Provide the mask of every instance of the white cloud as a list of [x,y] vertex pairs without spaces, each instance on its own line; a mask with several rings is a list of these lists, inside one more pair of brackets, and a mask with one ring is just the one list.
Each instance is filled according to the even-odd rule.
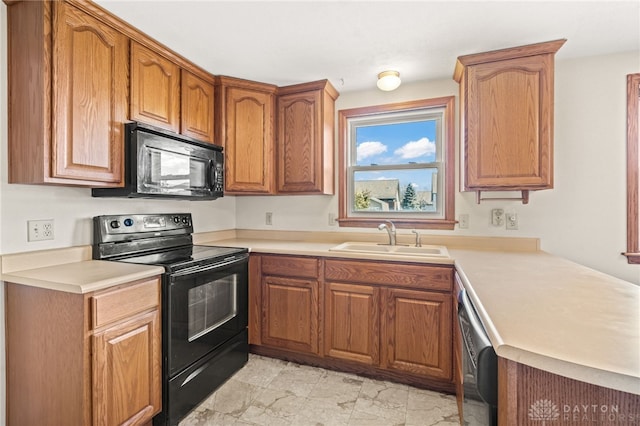
[[410,159],[419,157],[424,155],[433,154],[436,152],[435,142],[430,141],[427,137],[423,137],[417,141],[412,141],[407,143],[394,151],[394,154],[399,156],[404,159]]
[[376,141],[369,141],[358,144],[357,149],[357,159],[360,160],[376,155],[383,153],[387,151],[387,146],[380,142]]

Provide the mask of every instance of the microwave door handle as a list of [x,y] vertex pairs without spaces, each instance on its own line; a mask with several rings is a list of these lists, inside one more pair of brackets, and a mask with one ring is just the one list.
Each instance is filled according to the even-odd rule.
[[215,166],[215,164],[213,160],[209,160],[208,162],[209,168],[209,172],[207,175],[208,182],[207,183],[207,188],[211,191],[213,191],[215,184],[217,176],[216,177],[217,173]]

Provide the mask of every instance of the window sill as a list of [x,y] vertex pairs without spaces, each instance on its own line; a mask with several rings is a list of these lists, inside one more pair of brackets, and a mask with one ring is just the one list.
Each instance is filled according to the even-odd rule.
[[622,253],[625,257],[626,255],[629,264],[640,264],[640,253]]
[[[453,230],[457,221],[453,220],[436,219],[432,220],[406,219],[392,219],[393,224],[398,228],[432,229],[437,230]],[[352,227],[375,228],[386,219],[375,218],[377,219],[367,218],[340,218],[338,221],[340,227]]]

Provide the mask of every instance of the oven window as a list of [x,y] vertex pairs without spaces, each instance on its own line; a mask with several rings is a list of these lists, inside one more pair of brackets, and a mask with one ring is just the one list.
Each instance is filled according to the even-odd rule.
[[196,157],[187,153],[181,153],[145,146],[146,158],[145,165],[147,169],[145,175],[144,184],[148,189],[152,189],[163,192],[179,192],[187,190],[205,188],[207,172],[208,160]]
[[237,274],[235,274],[189,289],[188,294],[188,341],[190,342],[222,325],[237,315]]

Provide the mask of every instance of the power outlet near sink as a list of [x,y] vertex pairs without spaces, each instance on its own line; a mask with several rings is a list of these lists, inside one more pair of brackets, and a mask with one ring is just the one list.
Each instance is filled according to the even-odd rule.
[[497,208],[491,210],[491,225],[495,227],[500,227],[504,226],[505,222],[505,216],[504,209]]

